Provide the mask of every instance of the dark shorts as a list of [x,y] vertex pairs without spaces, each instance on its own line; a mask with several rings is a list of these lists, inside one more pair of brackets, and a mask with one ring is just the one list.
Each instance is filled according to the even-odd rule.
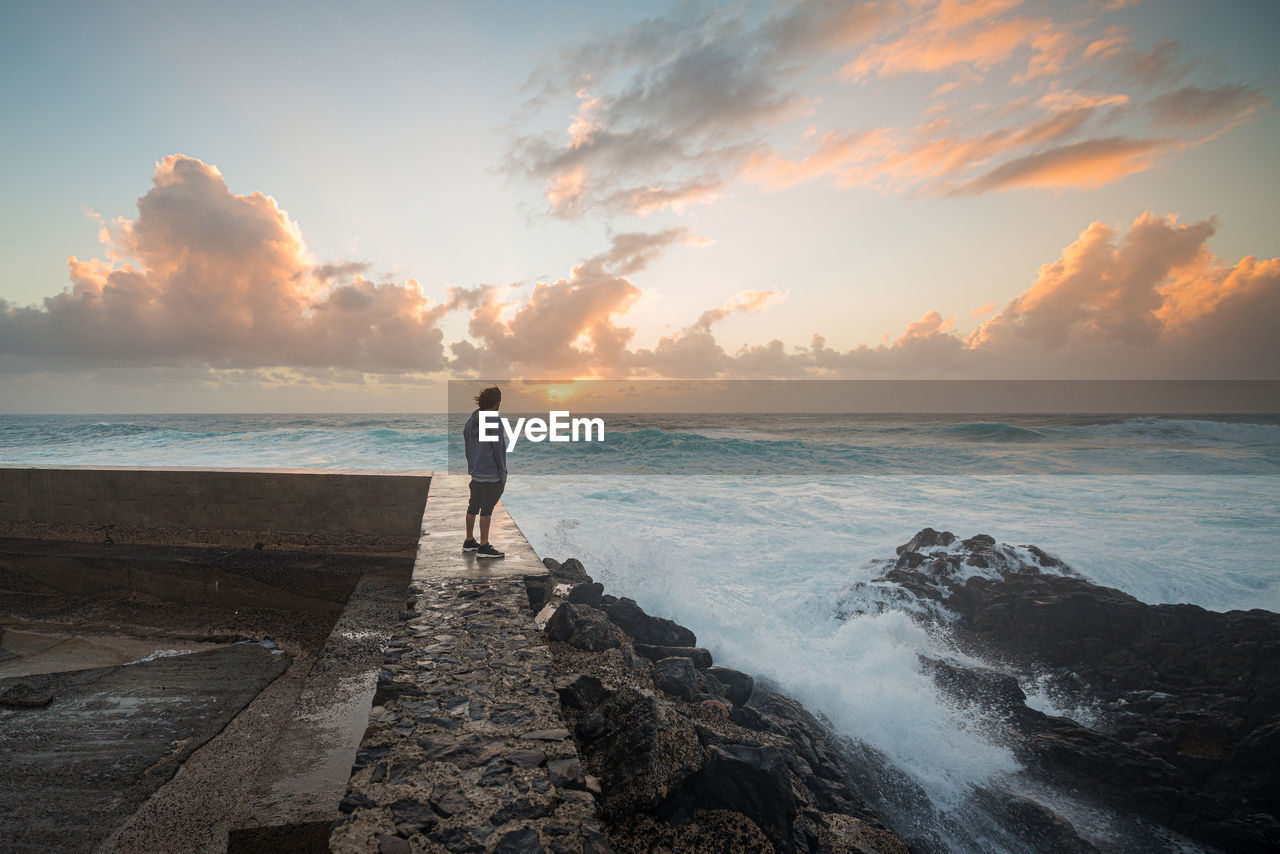
[[481,482],[470,480],[470,497],[467,511],[467,515],[479,515],[485,517],[491,516],[493,510],[505,488],[505,482]]

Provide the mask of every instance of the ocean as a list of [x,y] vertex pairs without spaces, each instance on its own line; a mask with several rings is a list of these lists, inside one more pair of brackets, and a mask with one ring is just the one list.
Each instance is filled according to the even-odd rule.
[[[1079,807],[1070,797],[1029,779],[979,714],[940,695],[918,656],[962,660],[943,631],[927,628],[900,602],[851,585],[879,576],[897,547],[925,526],[966,536],[985,532],[1001,543],[1038,545],[1085,577],[1151,603],[1190,602],[1214,610],[1280,607],[1280,418],[1267,416],[761,416],[745,419],[653,415],[611,417],[605,445],[568,454],[553,446],[522,443],[510,456],[511,477],[503,501],[540,556],[577,557],[613,594],[631,596],[649,611],[690,626],[719,662],[766,678],[828,718],[834,728],[875,748],[928,794],[933,811],[888,816],[893,823],[946,820],[955,850],[1003,850],[968,794],[996,776],[1048,804],[1103,843],[1115,818]],[[236,415],[26,416],[0,415],[0,464],[255,467],[442,471],[451,462],[445,415]],[[1022,681],[1032,706],[1089,724],[1096,713],[1086,698],[1051,696],[1031,674]]]

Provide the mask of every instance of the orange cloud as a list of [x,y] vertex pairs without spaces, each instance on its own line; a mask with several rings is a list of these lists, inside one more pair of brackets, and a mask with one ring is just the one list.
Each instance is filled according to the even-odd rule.
[[[844,351],[831,348],[824,337],[816,333],[808,347],[787,348],[779,340],[746,347],[731,355],[720,348],[709,327],[696,325],[662,341],[654,351],[639,351],[634,364],[664,376],[701,376],[903,378],[936,376],[958,378],[1280,378],[1280,340],[1273,332],[1280,319],[1280,258],[1263,260],[1249,256],[1232,265],[1219,260],[1206,246],[1216,227],[1212,220],[1188,224],[1149,213],[1140,216],[1123,233],[1101,223],[1093,223],[1052,262],[1043,265],[1031,286],[967,336],[955,329],[955,319],[929,310],[901,334],[874,347],[862,345]],[[993,302],[972,313],[987,314],[995,307]]]
[[895,76],[910,73],[934,73],[957,66],[984,69],[1008,60],[1017,48],[1034,43],[1042,57],[1039,64],[1046,65],[1063,50],[1066,34],[1058,31],[1048,19],[1002,18],[1004,14],[1020,5],[1021,0],[943,0],[906,23],[901,35],[889,41],[873,45],[845,65],[840,74],[847,79],[860,80],[870,75]]
[[635,303],[642,293],[626,276],[642,269],[662,250],[675,243],[698,245],[703,241],[687,229],[679,228],[656,233],[626,233],[613,236],[610,249],[573,267],[569,276],[551,283],[539,282],[524,301],[502,302],[497,288],[487,286],[475,290],[479,298],[467,330],[476,343],[461,341],[450,346],[455,356],[449,366],[455,371],[507,376],[602,376],[623,374],[631,353],[626,348],[635,331],[617,322]]
[[106,364],[203,364],[226,367],[329,366],[374,371],[435,371],[443,367],[442,333],[435,326],[455,303],[432,304],[415,282],[375,284],[362,278],[363,265],[344,263],[317,266],[308,253],[298,228],[272,198],[261,193],[233,194],[216,167],[182,155],[170,155],[156,165],[152,188],[139,200],[136,220],[120,220],[105,229],[109,261],[68,259],[72,288],[45,300],[41,309],[0,305],[0,345],[9,352]]
[[[1198,64],[1172,39],[1137,48],[1125,27],[1111,24],[1096,1],[1088,13],[1039,3],[1031,16],[1021,0],[921,0],[853,3],[801,0],[757,23],[732,13],[706,14],[691,5],[576,46],[547,78],[566,77],[539,96],[538,105],[573,95],[575,107],[568,134],[529,135],[513,140],[507,167],[539,180],[552,214],[573,219],[594,212],[643,216],[717,201],[740,179],[778,190],[811,181],[921,194],[964,195],[1017,188],[1096,187],[1149,168],[1168,156],[1210,141],[1263,109],[1268,100],[1251,85],[1188,86],[1172,91]],[[827,131],[804,134],[795,151],[776,147],[777,129],[799,120]],[[916,86],[888,80],[907,75],[944,76],[920,104]],[[848,92],[839,82],[866,82],[877,79],[875,91]],[[905,109],[919,117],[914,127],[897,117]],[[1134,89],[1155,92],[1135,105]],[[833,80],[827,64],[839,62],[841,71]],[[969,86],[970,104],[954,94]]]
[[755,154],[748,162],[744,171],[747,178],[775,189],[787,188],[801,182],[828,175],[845,173],[854,164],[874,156],[884,137],[884,131],[869,131],[840,135],[833,132],[824,133],[811,153],[794,162],[775,151]]
[[1022,188],[1096,187],[1151,167],[1160,155],[1170,150],[1172,144],[1165,140],[1112,138],[1091,139],[1016,158],[1002,164],[983,175],[964,183],[952,192],[959,194],[973,194],[994,190]]

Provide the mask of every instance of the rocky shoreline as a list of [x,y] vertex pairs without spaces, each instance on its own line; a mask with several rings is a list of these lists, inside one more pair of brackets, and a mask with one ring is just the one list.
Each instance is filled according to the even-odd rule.
[[[1150,850],[1177,850],[1187,838],[1211,850],[1258,852],[1275,850],[1280,830],[1280,615],[1262,610],[1214,612],[1192,605],[1148,605],[1121,591],[1090,583],[1060,560],[1033,546],[1009,547],[984,534],[962,539],[949,532],[924,529],[899,548],[880,579],[854,584],[843,599],[847,617],[857,612],[851,603],[877,600],[866,588],[913,605],[924,621],[941,624],[960,649],[990,666],[980,667],[935,660],[922,662],[944,692],[990,716],[1029,775],[1110,816],[1109,840]],[[1008,792],[981,793],[1017,806],[1011,825],[1021,824],[1054,851],[1098,851],[1061,816],[1038,804],[1016,802]],[[1058,717],[1030,707],[1022,686],[1034,681],[1074,713]],[[926,838],[912,840],[913,848],[934,848]]]
[[[896,602],[948,636],[957,656],[920,661],[944,695],[979,716],[994,739],[1008,746],[1024,770],[1012,778],[973,791],[971,809],[983,815],[977,829],[942,826],[952,821],[872,748],[836,734],[793,699],[737,670],[716,665],[690,629],[645,612],[632,600],[608,595],[577,560],[545,560],[548,574],[524,577],[531,605],[552,651],[552,679],[614,851],[942,852],[964,838],[969,845],[1056,852],[1216,850],[1253,852],[1274,851],[1280,825],[1280,615],[1260,610],[1220,613],[1189,605],[1152,605],[1082,578],[1062,561],[1034,546],[1007,546],[984,534],[965,539],[926,528],[896,550],[879,579],[851,584],[839,606],[847,618],[861,612],[853,603]],[[1056,699],[1053,714],[1032,706],[1023,685]]]
[[608,595],[577,560],[544,560],[548,574],[525,577],[530,606],[550,643],[553,681],[590,790],[596,793],[602,825],[615,852],[729,852],[752,851],[906,854],[909,847],[886,827],[861,794],[848,769],[857,764],[829,729],[794,700],[729,667],[717,666],[691,630],[664,618],[646,614],[633,600]]

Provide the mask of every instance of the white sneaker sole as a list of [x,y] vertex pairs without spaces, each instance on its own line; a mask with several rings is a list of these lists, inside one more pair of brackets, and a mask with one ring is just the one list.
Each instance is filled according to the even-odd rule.
[[492,558],[500,558],[505,557],[505,554],[493,554],[477,553],[476,557],[479,559]]

